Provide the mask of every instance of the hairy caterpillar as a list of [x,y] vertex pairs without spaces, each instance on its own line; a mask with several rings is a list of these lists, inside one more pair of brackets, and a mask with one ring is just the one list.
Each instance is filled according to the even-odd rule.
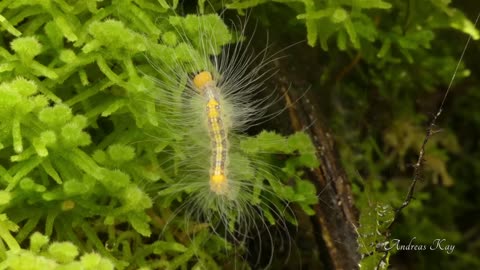
[[[179,226],[190,226],[190,222],[205,222],[214,234],[242,243],[254,233],[259,235],[262,228],[268,229],[268,224],[279,224],[285,228],[285,220],[296,222],[286,202],[298,202],[307,212],[310,204],[316,203],[315,191],[311,184],[301,179],[301,174],[296,168],[317,166],[313,148],[307,136],[301,133],[286,137],[264,131],[254,138],[244,134],[247,129],[279,114],[267,112],[267,107],[280,100],[273,90],[264,87],[263,82],[274,73],[267,66],[276,58],[267,55],[266,49],[257,54],[246,51],[253,39],[244,39],[245,26],[230,32],[218,15],[189,15],[185,17],[170,17],[169,22],[173,31],[164,33],[161,43],[152,47],[151,61],[157,73],[153,79],[156,85],[152,94],[156,101],[160,124],[155,136],[166,143],[162,153],[173,177],[166,177],[157,195],[158,200],[162,206],[175,209],[166,222],[167,227],[175,223]],[[288,165],[283,161],[276,160],[272,154],[294,154],[298,155],[298,161],[288,173],[279,169]],[[286,185],[279,180],[284,177],[295,180],[295,188]],[[176,218],[181,216],[185,217],[177,223]]]
[[193,82],[196,88],[202,96],[206,98],[206,110],[208,131],[210,136],[212,157],[211,159],[210,172],[210,190],[217,195],[225,195],[228,191],[228,183],[226,167],[228,166],[228,148],[227,127],[224,126],[221,106],[219,102],[220,89],[218,89],[211,73],[207,71],[203,71],[194,77]]

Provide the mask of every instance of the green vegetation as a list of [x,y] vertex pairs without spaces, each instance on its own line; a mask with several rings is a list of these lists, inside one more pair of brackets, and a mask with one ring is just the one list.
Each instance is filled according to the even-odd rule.
[[[231,42],[232,36],[218,15],[181,17],[175,14],[175,3],[148,1],[2,1],[0,5],[2,32],[0,40],[0,149],[0,210],[0,253],[1,269],[98,269],[187,268],[196,265],[218,270],[230,252],[241,249],[240,243],[228,243],[222,235],[213,234],[208,228],[217,224],[200,224],[201,220],[191,220],[186,225],[181,207],[193,188],[169,192],[182,173],[178,168],[193,155],[183,152],[192,142],[181,136],[186,132],[168,128],[167,110],[181,111],[184,104],[176,103],[177,108],[159,106],[156,101],[162,94],[149,76],[163,80],[148,60],[174,71],[179,63],[185,66],[193,61],[192,46],[201,46],[197,39],[200,26],[208,25],[215,36],[216,48]],[[247,137],[242,142],[240,152],[246,157],[261,156],[264,163],[270,162],[273,153],[291,155],[293,159],[273,161],[269,167],[279,167],[279,172],[250,172],[252,191],[247,203],[259,209],[271,224],[278,222],[275,211],[285,202],[295,202],[311,213],[310,205],[316,202],[313,185],[302,179],[300,168],[318,166],[310,140],[302,133],[287,138],[273,133],[264,132],[256,137]],[[264,194],[265,186],[273,190],[275,196]],[[296,181],[294,185],[282,184],[279,179]],[[238,217],[226,216],[220,216],[236,221]],[[296,221],[290,216],[285,216],[291,223]],[[49,238],[57,242],[47,245]],[[238,229],[234,223],[230,231]],[[185,209],[193,212],[203,209]],[[30,249],[27,242],[30,237]]]
[[[302,31],[298,24],[305,24],[308,45],[319,45],[323,52],[316,52],[299,64],[311,67],[302,76],[315,79],[309,82],[318,94],[324,116],[339,144],[343,164],[352,183],[360,215],[359,242],[363,269],[387,268],[389,264],[400,265],[410,269],[422,269],[479,268],[480,262],[477,255],[479,251],[478,218],[473,216],[478,210],[478,202],[480,164],[478,143],[480,114],[478,88],[479,83],[478,42],[471,43],[464,62],[460,65],[443,113],[434,131],[440,131],[432,136],[426,147],[425,163],[420,172],[420,181],[410,205],[404,209],[392,232],[387,229],[393,220],[394,210],[402,205],[413,177],[413,166],[416,162],[430,120],[436,112],[455,69],[469,34],[474,41],[480,38],[478,27],[474,27],[473,20],[480,11],[480,5],[471,1],[399,0],[329,1],[298,0],[231,0],[227,7],[240,10],[256,7],[263,18],[262,22],[273,30],[279,22],[290,27],[281,33]],[[443,239],[457,248],[451,254],[438,250],[398,252],[394,247],[389,253],[381,252],[384,242],[399,239],[405,246],[414,238],[413,244],[432,246],[434,239]],[[281,21],[275,21],[274,17],[281,17]]]

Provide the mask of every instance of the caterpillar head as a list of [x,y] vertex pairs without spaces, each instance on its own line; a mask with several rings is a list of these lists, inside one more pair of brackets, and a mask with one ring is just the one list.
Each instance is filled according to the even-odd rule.
[[193,82],[194,85],[201,94],[207,86],[210,85],[215,84],[212,74],[208,71],[202,71],[194,77]]

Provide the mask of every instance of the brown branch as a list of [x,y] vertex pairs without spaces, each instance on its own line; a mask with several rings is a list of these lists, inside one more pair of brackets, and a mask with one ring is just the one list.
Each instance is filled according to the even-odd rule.
[[358,215],[353,203],[353,197],[349,181],[339,161],[333,138],[324,124],[319,112],[313,104],[318,104],[312,91],[305,93],[295,88],[285,91],[290,86],[284,78],[280,86],[286,101],[291,126],[296,131],[303,131],[309,134],[316,148],[317,157],[320,162],[320,166],[307,172],[308,177],[315,185],[320,203],[314,206],[315,215],[311,219],[318,233],[317,242],[319,246],[324,246],[328,256],[323,256],[330,268],[350,270],[358,268],[359,256],[355,228],[358,224]]

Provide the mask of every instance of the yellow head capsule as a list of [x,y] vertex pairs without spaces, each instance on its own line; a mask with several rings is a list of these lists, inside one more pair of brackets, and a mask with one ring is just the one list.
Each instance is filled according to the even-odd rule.
[[213,81],[213,78],[211,73],[207,71],[202,71],[194,77],[193,82],[196,88],[200,89],[201,90],[209,83]]

